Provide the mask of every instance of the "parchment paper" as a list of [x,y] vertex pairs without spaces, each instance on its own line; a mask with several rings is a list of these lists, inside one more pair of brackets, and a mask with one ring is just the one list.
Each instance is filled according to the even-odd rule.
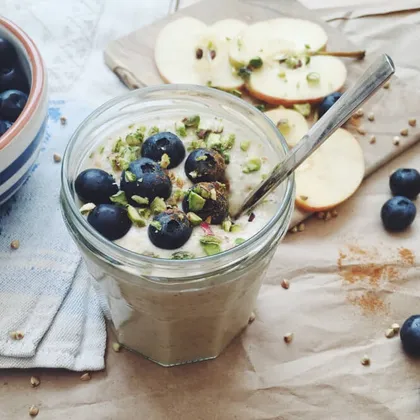
[[[387,234],[381,227],[379,212],[383,202],[389,198],[388,175],[391,169],[403,166],[420,168],[420,147],[416,146],[369,177],[354,197],[338,209],[338,217],[328,222],[314,219],[307,220],[305,232],[288,235],[279,247],[258,300],[255,322],[215,361],[167,369],[161,368],[130,352],[114,353],[111,348],[108,353],[106,371],[94,374],[90,382],[81,382],[78,374],[61,371],[0,371],[0,419],[20,419],[28,417],[28,407],[34,403],[40,406],[39,419],[101,420],[140,419],[209,419],[412,420],[420,418],[420,361],[412,361],[403,354],[398,338],[386,339],[384,332],[392,322],[402,323],[409,315],[420,312],[419,271],[420,247],[420,217],[407,232],[396,235]],[[377,14],[351,19],[337,19],[332,22],[360,45],[369,45],[377,51],[387,51],[392,48],[395,61],[406,63],[397,69],[401,78],[412,86],[412,99],[417,94],[420,60],[409,58],[418,55],[418,41],[412,33],[408,38],[406,31],[420,21],[420,12],[413,11],[382,16]],[[352,8],[335,10],[324,8],[322,16],[351,16]],[[31,390],[29,379],[33,373],[41,378],[41,386]],[[401,129],[390,120],[384,131],[390,136]],[[286,346],[282,336],[288,332],[294,332],[294,340]],[[280,287],[281,278],[288,278],[292,286],[288,291]],[[362,366],[360,360],[365,353],[371,358],[371,366]],[[403,103],[397,101],[386,104],[397,113]],[[420,121],[420,107],[417,100],[412,106]]]

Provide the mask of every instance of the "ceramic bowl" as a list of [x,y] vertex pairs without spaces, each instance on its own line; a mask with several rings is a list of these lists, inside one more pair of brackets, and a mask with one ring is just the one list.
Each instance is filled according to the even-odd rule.
[[26,106],[14,124],[0,138],[0,205],[18,191],[30,174],[39,153],[46,125],[48,112],[48,93],[46,72],[42,58],[36,46],[30,37],[15,24],[0,16],[0,37],[6,38],[15,46],[23,69],[30,83],[30,92]]

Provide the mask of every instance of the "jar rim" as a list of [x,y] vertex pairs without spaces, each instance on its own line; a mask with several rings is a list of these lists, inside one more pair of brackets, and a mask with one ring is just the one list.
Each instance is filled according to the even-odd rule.
[[98,252],[106,259],[118,264],[137,268],[143,265],[161,265],[165,270],[174,267],[185,267],[185,263],[190,266],[192,262],[199,264],[215,262],[224,257],[231,257],[230,260],[237,260],[240,254],[239,261],[246,257],[253,244],[265,236],[275,225],[288,209],[293,198],[294,188],[294,177],[292,173],[286,180],[286,187],[279,206],[276,212],[260,231],[239,245],[214,255],[182,260],[177,260],[166,258],[157,258],[134,252],[118,245],[99,234],[87,221],[80,212],[69,186],[72,181],[67,178],[67,172],[72,151],[81,131],[85,128],[104,112],[113,107],[133,97],[137,97],[140,93],[145,95],[161,91],[174,92],[185,92],[186,96],[190,92],[201,93],[221,101],[229,101],[243,110],[250,112],[256,117],[264,119],[267,127],[279,141],[285,154],[289,149],[283,136],[271,120],[251,104],[229,93],[216,89],[198,85],[184,84],[168,84],[164,85],[157,85],[138,89],[111,99],[93,111],[89,116],[85,118],[72,135],[67,145],[63,158],[63,162],[61,170],[61,205],[64,216],[70,218],[78,233]]

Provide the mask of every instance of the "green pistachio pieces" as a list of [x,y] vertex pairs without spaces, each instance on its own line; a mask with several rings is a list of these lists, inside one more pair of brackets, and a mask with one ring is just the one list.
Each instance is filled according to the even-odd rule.
[[193,140],[189,146],[187,148],[188,151],[192,151],[197,149],[200,148],[204,148],[206,147],[206,143],[202,140]]
[[138,204],[143,205],[148,205],[149,203],[149,199],[146,197],[142,197],[137,195],[133,195],[131,198],[132,200]]
[[198,211],[202,210],[206,202],[206,199],[202,197],[198,194],[193,191],[192,190],[189,194],[188,199],[189,209],[192,211]]
[[102,154],[104,152],[105,148],[105,146],[101,145],[103,146],[100,146],[98,150],[99,154]]
[[136,175],[129,171],[125,171],[125,181],[128,182],[133,182],[137,180]]
[[230,230],[232,226],[232,222],[229,218],[224,220],[223,221],[221,225],[222,229],[226,232],[230,232]]
[[264,112],[265,112],[266,108],[265,104],[257,104],[256,106],[255,104],[255,109],[256,107],[259,111]]
[[243,238],[236,238],[235,241],[235,245],[239,245],[245,242],[245,239]]
[[194,159],[197,161],[203,161],[207,160],[207,156],[205,155],[200,155],[202,156],[198,156],[198,157]]
[[249,66],[254,69],[258,69],[262,67],[263,65],[263,60],[259,57],[253,57],[249,62]]
[[207,147],[214,149],[219,151],[222,150],[222,146],[221,135],[216,133],[211,132],[208,136],[207,139]]
[[293,106],[294,110],[295,110],[305,117],[309,116],[311,111],[311,107],[309,103],[304,103],[306,104],[294,104]]
[[211,196],[211,192],[202,186],[200,185],[195,185],[193,189],[193,192],[197,194],[206,199],[209,199]]
[[249,147],[250,147],[251,143],[248,139],[247,141],[242,141],[240,144],[240,149],[245,152],[248,151]]
[[203,220],[198,215],[193,212],[188,212],[186,216],[187,216],[187,218],[193,226],[196,226],[200,224]]
[[181,137],[185,137],[187,136],[187,132],[185,124],[182,122],[176,122],[175,125],[175,130],[177,134]]
[[227,136],[223,137],[222,142],[223,148],[224,150],[228,150],[232,148],[234,144],[236,139],[236,135],[232,133]]
[[164,200],[163,199],[159,197],[155,197],[150,206],[150,208],[153,214],[157,214],[161,213],[165,211],[167,207]]
[[152,221],[151,223],[150,221],[150,225],[156,229],[158,231],[160,231],[162,228],[162,226],[160,222],[156,221]]
[[117,153],[119,153],[121,148],[124,147],[124,142],[121,137],[117,139],[117,140],[114,144],[112,150],[112,152]]
[[87,215],[97,206],[93,203],[85,203],[80,209],[81,214],[86,215]]
[[146,226],[146,221],[141,217],[139,213],[133,206],[129,205],[127,207],[127,211],[129,219],[133,222],[132,223],[139,227],[143,227]]
[[286,72],[282,71],[278,74],[279,79],[280,78],[285,78],[286,76]]
[[173,191],[172,195],[167,201],[168,204],[171,205],[175,205],[180,201],[182,201],[185,195],[185,192],[182,190],[178,189],[174,191]]
[[110,195],[110,200],[114,203],[119,204],[125,206],[129,203],[128,202],[124,191],[118,191],[117,193],[111,196]]
[[310,49],[311,48],[309,44],[306,44],[304,45],[305,49]]
[[157,126],[153,126],[149,129],[148,134],[148,136],[151,136],[156,134],[159,133],[160,130],[159,129]]
[[192,253],[185,251],[176,251],[178,252],[174,252],[171,257],[172,260],[182,260],[191,259],[195,258],[195,255]]
[[230,154],[228,152],[224,151],[223,150],[222,154],[225,163],[228,164],[230,163]]
[[237,75],[240,77],[245,81],[248,81],[251,75],[252,71],[246,67],[242,67],[238,69]]
[[309,84],[313,84],[313,85],[321,83],[320,82],[320,77],[319,73],[313,72],[311,72],[307,74],[306,78]]
[[240,225],[234,224],[236,225],[232,225],[230,231],[230,232],[235,233],[239,232],[240,230],[241,232],[241,228]]
[[170,164],[170,158],[168,154],[164,153],[161,158],[160,165],[163,169],[167,169]]
[[200,117],[199,115],[195,115],[193,116],[184,118],[183,121],[183,122],[187,128],[198,128],[200,123]]
[[145,219],[148,219],[151,215],[151,210],[148,208],[139,208],[138,211],[139,215]]
[[234,89],[230,91],[229,92],[235,96],[240,97],[242,97],[242,92],[240,90]]
[[262,162],[260,158],[256,157],[257,158],[253,158],[249,159],[243,167],[243,173],[248,173],[255,172],[261,169]]
[[140,146],[142,143],[144,139],[144,133],[142,132],[139,129],[134,132],[127,135],[125,139],[126,143],[130,146]]
[[222,250],[220,245],[221,243],[221,239],[215,236],[207,235],[200,239],[200,243],[204,251],[208,256],[216,254],[221,252]]

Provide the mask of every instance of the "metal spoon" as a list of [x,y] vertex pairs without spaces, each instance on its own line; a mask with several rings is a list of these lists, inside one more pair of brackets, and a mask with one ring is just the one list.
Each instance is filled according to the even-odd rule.
[[232,217],[236,219],[243,213],[251,209],[263,199],[268,193],[274,189],[292,173],[304,161],[332,134],[352,115],[357,108],[358,108],[390,78],[395,71],[395,68],[392,60],[388,55],[383,54],[367,69],[356,83],[344,93],[340,99],[315,123],[304,137],[300,140],[298,144],[289,151],[281,162],[275,166],[270,175],[255,189],[249,194],[240,208]]

